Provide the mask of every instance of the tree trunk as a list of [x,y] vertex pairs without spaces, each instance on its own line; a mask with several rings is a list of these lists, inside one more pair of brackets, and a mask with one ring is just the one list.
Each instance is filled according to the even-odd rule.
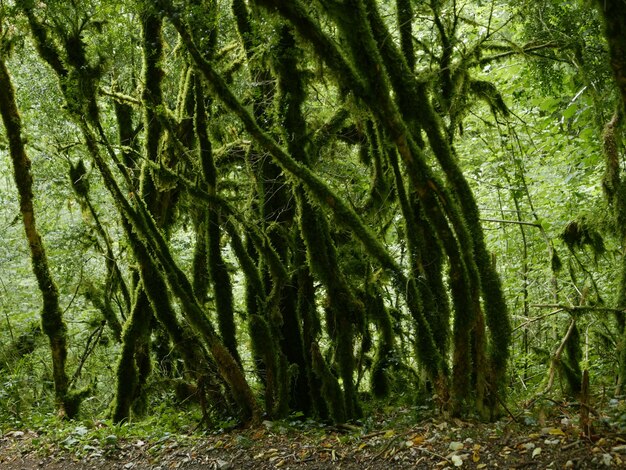
[[33,203],[31,163],[27,155],[22,137],[22,125],[15,98],[15,93],[3,57],[0,57],[0,111],[9,142],[9,148],[14,170],[14,177],[19,195],[20,207],[25,233],[30,249],[32,265],[43,298],[42,321],[42,329],[49,339],[52,357],[54,386],[58,411],[61,416],[74,417],[78,410],[78,403],[73,401],[68,393],[68,377],[66,373],[67,341],[67,331],[59,305],[59,294],[50,271],[43,241],[37,229]]

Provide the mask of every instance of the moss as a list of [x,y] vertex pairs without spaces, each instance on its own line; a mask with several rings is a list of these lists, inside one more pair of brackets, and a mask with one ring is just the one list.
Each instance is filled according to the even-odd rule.
[[[216,404],[224,401],[221,395],[219,386],[215,383],[214,372],[215,367],[207,356],[198,336],[192,329],[179,323],[168,293],[168,287],[163,277],[154,264],[145,247],[126,221],[124,225],[133,253],[137,259],[142,283],[153,310],[155,316],[162,328],[166,330],[176,352],[182,357],[187,375],[191,377],[197,382],[200,402],[204,404],[204,397],[203,393],[209,391]],[[172,352],[168,350],[168,355],[172,356]],[[162,344],[166,339],[162,339]]]
[[470,80],[469,87],[470,91],[480,99],[484,100],[490,108],[495,117],[499,114],[505,117],[509,117],[510,111],[506,105],[502,96],[498,89],[490,82],[482,80]]
[[582,358],[582,354],[580,333],[577,324],[573,328],[571,333],[567,340],[565,347],[565,356],[562,360],[561,367],[562,371],[567,382],[567,387],[570,394],[574,397],[578,397],[582,389],[582,371],[580,366],[580,362]]
[[413,34],[412,30],[413,10],[410,0],[396,0],[397,24],[400,35],[400,43],[403,56],[410,70],[414,70],[415,66],[415,54],[413,44]]
[[311,346],[311,353],[313,370],[321,382],[321,393],[329,409],[331,417],[335,423],[343,423],[347,420],[346,407],[344,401],[344,396],[338,383],[337,379],[330,369],[322,356],[318,345],[314,343]]
[[68,389],[68,379],[66,371],[67,345],[67,330],[59,304],[59,293],[49,268],[45,247],[37,228],[33,202],[33,180],[30,171],[31,165],[22,138],[21,118],[16,104],[15,95],[10,76],[3,59],[0,57],[0,81],[3,85],[0,89],[0,112],[9,143],[9,149],[13,168],[14,178],[19,195],[20,211],[27,241],[29,246],[33,272],[37,280],[39,289],[42,295],[43,305],[41,315],[42,330],[48,337],[52,356],[53,376],[55,391],[55,397],[59,411],[66,414],[65,405]]
[[75,166],[70,161],[69,176],[71,185],[76,194],[79,199],[87,197],[89,192],[89,184],[87,172],[86,168],[82,159],[79,159]]
[[[114,101],[114,106],[118,132],[118,140],[121,147],[122,162],[132,173],[137,167],[135,160],[137,150],[137,141],[136,137],[138,130],[135,126],[133,118],[133,108],[130,104]],[[137,187],[136,183],[133,187]]]
[[74,419],[78,416],[80,409],[81,403],[93,393],[92,389],[90,387],[86,387],[80,390],[75,390],[67,393],[64,400],[64,406],[66,417],[69,419]]
[[116,342],[121,343],[122,333],[122,326],[117,316],[108,302],[102,298],[105,294],[97,289],[96,287],[90,284],[87,284],[84,294],[86,299],[92,302],[95,308],[99,310],[111,331]]
[[124,326],[122,337],[122,349],[116,371],[116,392],[113,406],[112,419],[116,422],[129,420],[131,407],[136,398],[142,394],[141,387],[145,383],[146,373],[146,361],[141,352],[149,335],[152,313],[143,285],[139,284],[135,292],[135,301],[129,318]]
[[[396,190],[405,226],[405,232],[411,267],[411,278],[418,291],[413,294],[414,298],[413,305],[409,305],[411,314],[418,328],[416,342],[417,349],[420,360],[426,367],[429,377],[433,379],[441,374],[444,366],[442,358],[447,354],[447,334],[448,328],[441,329],[447,319],[435,316],[438,309],[430,289],[423,282],[415,283],[414,279],[423,278],[427,283],[431,280],[426,275],[422,255],[427,251],[424,245],[424,233],[434,231],[427,219],[419,217],[419,209],[414,209],[406,192],[404,181],[400,171],[397,155],[394,150],[387,155],[393,172]],[[440,336],[437,340],[434,335]],[[434,256],[438,251],[433,251]],[[419,206],[416,200],[414,204]]]
[[559,238],[572,250],[586,246],[590,247],[592,251],[595,255],[601,255],[606,251],[603,238],[586,217],[583,217],[578,220],[570,221],[565,227],[559,235]]
[[[212,285],[217,315],[218,327],[222,340],[229,351],[239,364],[241,361],[237,348],[236,328],[234,316],[232,285],[229,273],[221,251],[221,218],[218,212],[213,208],[209,208],[206,215],[206,222],[205,227],[206,235],[207,266]],[[202,85],[198,79],[195,84],[195,116],[194,125],[197,139],[201,165],[204,179],[210,194],[215,194],[217,179],[217,171],[214,162],[211,143],[207,133],[207,119]]]
[[362,145],[362,148],[367,148],[368,161],[367,165],[372,167],[371,174],[370,190],[368,199],[364,205],[364,209],[372,214],[376,214],[381,217],[384,210],[391,207],[391,203],[393,200],[393,195],[390,189],[390,183],[387,176],[387,163],[379,136],[379,130],[369,118],[365,124],[368,145]]
[[304,243],[298,233],[294,257],[294,262],[298,269],[296,273],[298,290],[296,307],[298,315],[302,322],[302,334],[305,364],[304,372],[306,376],[308,387],[307,394],[310,400],[312,409],[320,419],[328,418],[328,408],[321,394],[321,381],[313,371],[311,345],[316,342],[321,331],[321,327],[315,303],[316,297],[316,290],[311,272],[306,262],[306,251]]
[[206,221],[206,213],[202,213],[196,217],[194,222],[195,234],[195,240],[192,265],[193,281],[193,285],[194,293],[200,302],[205,303],[207,299],[207,295],[210,282],[210,278],[208,270],[208,255]]
[[257,363],[257,369],[261,371],[261,375],[265,389],[265,402],[266,410],[270,413],[274,412],[276,395],[276,388],[278,387],[277,366],[277,352],[275,348],[274,339],[269,324],[264,318],[259,315],[250,315],[248,319],[248,325],[252,351]]
[[389,371],[389,357],[392,351],[382,342],[378,347],[377,354],[372,365],[371,376],[371,389],[373,396],[380,399],[388,397],[391,391]]

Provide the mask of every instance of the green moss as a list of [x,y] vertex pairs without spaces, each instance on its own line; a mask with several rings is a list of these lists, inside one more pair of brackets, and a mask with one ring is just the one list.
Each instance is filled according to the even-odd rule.
[[21,119],[17,106],[12,82],[4,61],[0,59],[0,80],[3,84],[0,91],[0,112],[9,143],[9,148],[13,169],[14,178],[19,196],[20,211],[29,248],[33,272],[36,278],[43,302],[41,317],[42,330],[48,336],[52,358],[53,376],[57,406],[61,413],[66,413],[64,403],[67,398],[68,386],[68,379],[65,368],[67,355],[67,331],[59,305],[59,293],[49,268],[45,247],[37,228],[33,202],[33,181],[30,171],[31,163],[26,151],[22,137],[22,130]]
[[414,70],[415,66],[415,54],[413,44],[412,22],[413,20],[413,9],[410,0],[396,0],[397,24],[400,34],[400,43],[403,56],[410,70]]
[[141,394],[140,386],[145,382],[145,377],[141,376],[139,366],[145,367],[145,364],[137,364],[137,359],[142,359],[141,355],[137,356],[138,351],[142,348],[142,344],[148,336],[152,315],[148,299],[142,285],[139,284],[135,292],[135,301],[129,318],[124,326],[122,337],[122,348],[116,371],[116,390],[112,413],[112,419],[116,422],[129,420],[131,407],[136,398]]
[[346,407],[344,401],[344,396],[338,383],[337,379],[328,366],[321,353],[317,344],[311,344],[312,367],[321,382],[321,393],[329,409],[331,417],[335,423],[342,423],[347,420]]
[[576,323],[573,328],[571,333],[567,340],[565,347],[565,356],[561,362],[561,369],[566,380],[569,393],[574,397],[578,397],[582,389],[582,371],[580,366],[580,362],[582,358],[582,353],[580,333]]

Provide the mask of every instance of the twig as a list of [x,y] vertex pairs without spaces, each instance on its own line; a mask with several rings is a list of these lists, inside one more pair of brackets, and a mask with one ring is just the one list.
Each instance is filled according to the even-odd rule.
[[536,308],[552,308],[561,310],[565,310],[574,312],[593,311],[605,312],[610,313],[619,313],[623,314],[626,313],[626,308],[614,308],[594,306],[585,305],[577,306],[573,306],[561,304],[533,304],[529,307]]
[[541,227],[540,224],[533,222],[520,221],[514,220],[502,219],[484,218],[479,219],[483,222],[504,223],[509,224],[524,225],[536,227],[538,228]]
[[488,383],[487,385],[488,389],[494,394],[497,400],[500,404],[506,411],[507,412],[514,422],[518,423],[518,419],[516,417],[509,409],[506,405],[506,404],[501,398],[498,393],[494,393],[494,392],[489,385]]
[[552,355],[550,365],[548,376],[548,382],[544,390],[539,395],[545,395],[551,390],[554,383],[554,379],[556,374],[557,364],[560,362],[562,354],[565,348],[566,344],[572,333],[576,324],[576,319],[573,317],[568,328],[568,329],[561,342],[554,354]]
[[103,88],[99,90],[102,95],[108,96],[113,98],[120,103],[124,103],[124,102],[140,106],[142,104],[141,100],[128,95],[117,92]]
[[90,335],[87,341],[86,346],[78,366],[68,385],[68,389],[71,388],[74,383],[80,375],[83,367],[86,361],[91,354],[94,350],[104,330],[106,322],[102,322]]
[[364,440],[379,436],[384,434],[388,431],[381,430],[383,431],[378,431],[367,434],[360,437],[361,440]]
[[561,445],[560,450],[561,452],[566,451],[579,445],[580,445],[581,441],[579,440],[577,440],[565,445]]
[[374,456],[372,459],[374,459],[378,458],[383,454],[389,449],[391,445],[399,439],[408,435],[412,433],[413,432],[412,430],[399,434],[398,434],[389,440],[383,448],[376,454]]
[[441,459],[447,461],[445,462],[450,462],[450,459],[440,454],[430,451],[429,450],[422,447],[417,447],[417,450],[423,452]]
[[[518,330],[526,327],[530,324],[544,319],[562,312],[566,309],[558,309],[554,311],[540,316],[528,319],[527,320],[527,321],[514,328],[513,331],[514,332]],[[530,305],[530,307],[535,307],[534,305]]]

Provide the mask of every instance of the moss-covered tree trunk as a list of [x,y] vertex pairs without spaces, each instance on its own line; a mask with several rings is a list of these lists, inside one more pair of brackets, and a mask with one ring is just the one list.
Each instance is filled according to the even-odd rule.
[[[606,124],[603,135],[603,144],[606,163],[604,181],[604,187],[609,203],[612,207],[623,245],[626,240],[626,179],[621,168],[623,164],[619,151],[620,136],[623,131],[626,112],[626,3],[620,0],[603,0],[596,3],[605,21],[605,35],[609,46],[610,62],[621,97],[621,101],[613,118]],[[626,382],[626,322],[621,314],[617,322],[621,329],[621,338],[618,343],[619,367],[618,373],[617,394],[623,393]],[[618,309],[626,309],[626,251],[622,250],[620,272],[620,285],[616,301]]]
[[624,108],[626,108],[626,3],[621,0],[598,0],[597,4],[605,20],[605,35],[609,46],[610,58],[610,64],[613,70],[617,86],[619,90]]
[[[242,363],[237,348],[236,327],[235,323],[232,284],[226,264],[222,254],[221,242],[222,232],[222,221],[218,210],[214,207],[208,207],[204,228],[206,232],[207,265],[213,291],[219,331],[225,345],[238,363]],[[195,130],[198,142],[198,148],[203,176],[207,192],[211,195],[216,195],[217,179],[217,169],[214,162],[211,142],[207,132],[207,118],[202,84],[198,76],[195,81]]]
[[41,316],[43,332],[47,335],[51,348],[53,377],[57,407],[60,415],[71,418],[78,412],[78,403],[73,403],[68,391],[68,377],[66,371],[67,345],[67,331],[59,305],[59,294],[50,270],[43,241],[37,229],[34,207],[33,180],[31,173],[31,163],[26,151],[22,134],[22,122],[17,106],[12,82],[4,61],[4,57],[0,56],[0,112],[9,143],[9,149],[14,171],[14,179],[18,190],[20,211],[31,255],[32,266],[43,300],[43,306]]

